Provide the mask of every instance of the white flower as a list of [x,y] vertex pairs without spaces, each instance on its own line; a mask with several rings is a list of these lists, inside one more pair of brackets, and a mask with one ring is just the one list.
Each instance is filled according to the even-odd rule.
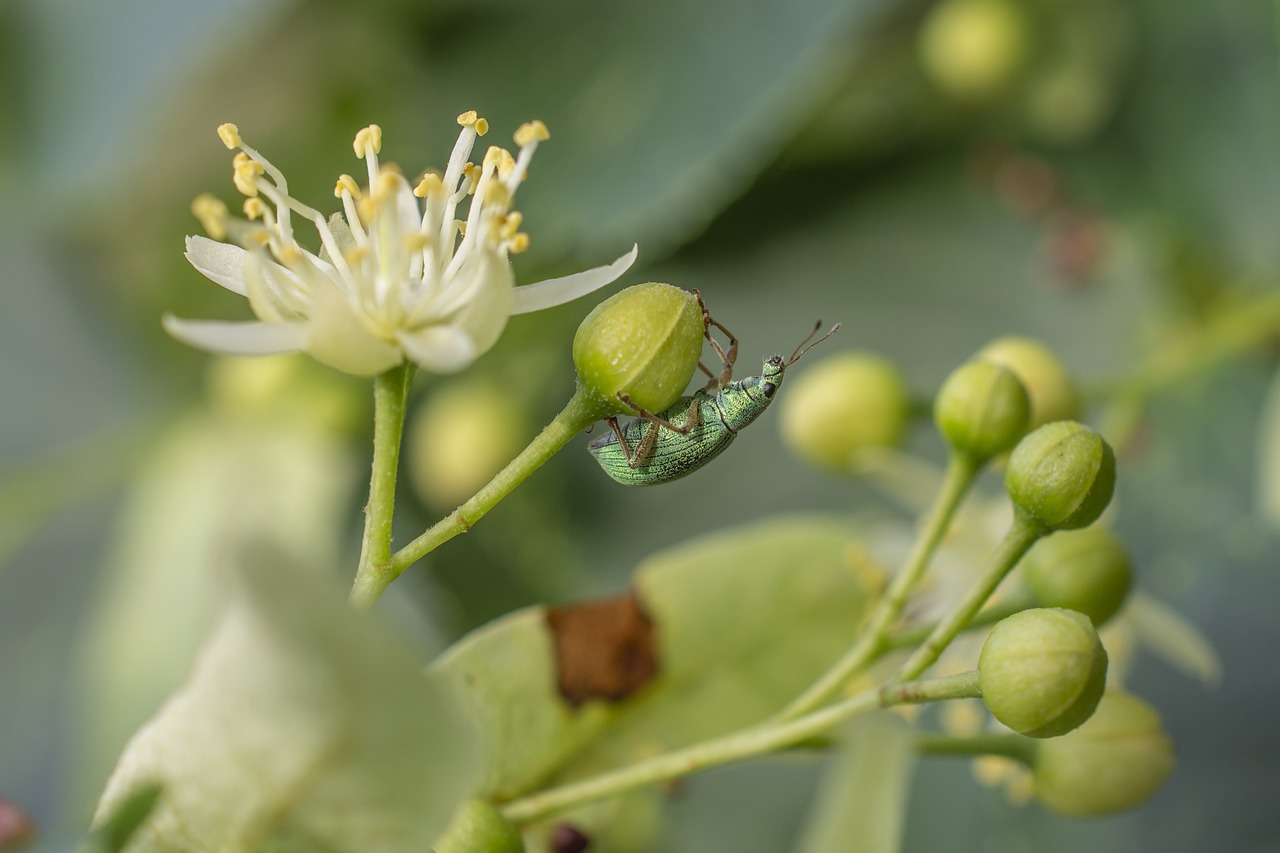
[[[335,191],[343,210],[329,219],[290,196],[284,174],[242,140],[234,124],[221,125],[218,135],[234,151],[234,183],[245,196],[245,219],[230,216],[225,205],[208,195],[198,198],[192,208],[212,238],[188,236],[186,258],[213,282],[247,298],[257,322],[194,321],[165,316],[163,325],[171,335],[193,346],[220,353],[254,355],[301,351],[345,372],[370,376],[409,361],[438,374],[462,370],[496,342],[510,315],[548,308],[582,296],[619,278],[635,260],[636,248],[608,266],[516,288],[507,255],[526,249],[529,237],[518,230],[523,217],[510,206],[539,142],[549,138],[544,124],[526,123],[515,133],[518,155],[490,146],[479,167],[467,160],[476,139],[487,131],[487,122],[469,111],[458,118],[462,130],[443,176],[429,172],[414,190],[398,171],[378,165],[382,131],[374,124],[360,131],[354,141],[355,154],[366,161],[369,185],[362,190],[349,174],[339,177]],[[295,214],[310,221],[319,234],[321,249],[316,254],[300,246],[293,231]],[[470,197],[466,220],[454,218],[460,203]],[[216,242],[227,236],[240,245]]]

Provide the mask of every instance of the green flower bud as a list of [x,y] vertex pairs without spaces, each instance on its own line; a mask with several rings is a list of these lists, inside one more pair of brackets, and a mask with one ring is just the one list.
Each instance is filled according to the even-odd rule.
[[978,98],[992,96],[1014,79],[1027,51],[1027,24],[1017,4],[1008,0],[945,0],[934,7],[926,21],[920,34],[920,54],[925,69],[939,86],[960,96]]
[[879,356],[863,352],[846,352],[823,359],[791,382],[792,387],[782,401],[781,428],[784,440],[798,454],[810,462],[838,470],[847,470],[852,456],[859,450],[868,447],[895,445],[901,438],[909,417],[908,391],[902,375],[893,363]]
[[1041,426],[1020,441],[1011,455],[1005,477],[1006,488],[1018,512],[1047,531],[1086,527],[1099,517],[1111,499],[1115,478],[1115,458],[1112,449],[1099,435],[1084,425],[1071,421],[1061,421]]
[[1013,372],[1023,384],[1031,401],[1031,417],[1028,429],[1034,429],[1047,423],[1078,418],[1081,406],[1078,392],[1065,367],[1052,350],[1040,342],[1030,338],[1011,336],[992,341],[976,354],[975,359],[1000,364]]
[[524,846],[517,830],[488,802],[476,799],[468,801],[459,806],[446,830],[433,846],[434,853],[522,853]]
[[702,312],[694,295],[671,285],[651,282],[626,288],[598,305],[579,325],[573,344],[573,357],[578,374],[579,388],[587,392],[613,413],[632,413],[617,397],[624,392],[638,406],[653,412],[659,412],[674,403],[687,387],[700,359],[704,337]]
[[1092,715],[1104,691],[1108,658],[1093,625],[1085,615],[1061,608],[1024,610],[999,622],[991,630],[981,652],[978,669],[983,702],[995,718],[1014,731],[1035,738],[1057,737],[1078,727]]
[[1143,701],[1113,689],[1103,697],[1093,717],[1078,729],[1062,737],[1039,743],[1033,769],[1037,797],[1046,808],[1067,816],[1084,817],[1107,814],[1134,807],[1152,796],[1172,771],[1175,763],[1173,745],[1162,729],[1157,713]]
[[934,415],[937,427],[952,446],[982,461],[1010,450],[1024,434],[1028,421],[1030,406],[1026,391],[1013,373],[995,364],[973,361],[962,365],[950,374],[944,382],[935,400]]
[[1067,608],[1087,615],[1095,626],[1101,626],[1117,612],[1125,600],[1132,583],[1132,569],[1127,551],[1114,534],[1102,527],[1095,526],[1081,530],[1065,532],[1039,541],[1025,557],[1022,566],[1024,582],[1041,606]]
[[444,384],[429,395],[410,420],[406,443],[411,481],[416,492],[430,506],[451,509],[473,495],[522,450],[531,433],[520,406],[497,385],[464,379]]

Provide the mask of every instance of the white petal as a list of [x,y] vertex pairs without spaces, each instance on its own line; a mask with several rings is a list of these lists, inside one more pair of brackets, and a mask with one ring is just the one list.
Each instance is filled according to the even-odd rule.
[[407,356],[422,369],[439,374],[458,372],[471,364],[480,353],[469,336],[455,327],[447,326],[429,326],[416,331],[401,332],[399,341]]
[[402,363],[403,356],[399,347],[373,334],[349,302],[339,294],[335,288],[330,288],[316,295],[311,309],[306,349],[316,360],[347,373],[358,375],[376,375]]
[[627,271],[635,261],[638,254],[638,246],[633,246],[632,250],[609,265],[595,268],[574,274],[515,288],[511,315],[527,313],[556,306],[580,297],[611,283]]
[[171,336],[194,347],[213,352],[238,355],[265,355],[298,351],[305,347],[307,340],[306,325],[299,323],[234,322],[186,320],[166,314],[162,319],[162,325]]
[[186,241],[186,249],[185,256],[192,265],[207,278],[229,290],[243,296],[247,294],[244,280],[243,267],[246,251],[239,246],[218,242],[202,236],[187,236]]

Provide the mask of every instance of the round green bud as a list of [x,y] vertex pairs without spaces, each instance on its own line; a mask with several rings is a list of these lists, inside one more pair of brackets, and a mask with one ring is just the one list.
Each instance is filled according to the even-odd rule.
[[1081,408],[1079,393],[1065,367],[1053,351],[1039,341],[1026,337],[1008,336],[992,341],[976,354],[975,359],[1000,364],[1013,372],[1023,384],[1031,401],[1031,416],[1028,428],[1033,429],[1053,421],[1077,419]]
[[1059,608],[1025,610],[1000,621],[991,629],[978,661],[979,680],[984,704],[996,719],[1012,730],[1036,738],[1057,737],[1078,727],[1093,713],[1104,691],[1108,657],[1090,620],[1082,614]]
[[933,8],[921,30],[919,48],[924,69],[940,87],[963,97],[981,98],[996,94],[1014,79],[1027,51],[1027,24],[1018,5],[1010,0],[945,0]]
[[1039,541],[1024,558],[1022,568],[1024,582],[1041,606],[1067,608],[1087,615],[1095,626],[1101,626],[1117,612],[1125,600],[1132,584],[1132,566],[1127,551],[1115,535],[1103,527],[1094,526],[1085,529],[1065,532]]
[[871,353],[851,351],[824,358],[795,379],[783,400],[780,426],[784,440],[791,449],[810,462],[837,470],[848,470],[852,456],[863,448],[895,445],[901,438],[909,418],[908,392],[904,378],[892,362]]
[[451,509],[473,495],[522,450],[530,435],[522,408],[498,385],[472,379],[462,379],[443,384],[427,398],[410,419],[405,448],[408,457],[410,481],[418,494],[429,506]]
[[1115,458],[1112,449],[1096,432],[1077,422],[1059,421],[1042,426],[1021,440],[1011,454],[1005,477],[1006,488],[1019,514],[1047,531],[1085,528],[1099,517],[1110,501],[1115,483]]
[[513,825],[504,819],[494,806],[484,800],[469,800],[459,806],[446,830],[432,847],[434,853],[522,853],[524,846],[519,834]]
[[581,323],[573,341],[573,354],[580,390],[588,392],[612,413],[632,413],[618,398],[619,392],[627,395],[635,405],[656,413],[668,407],[682,395],[699,363],[704,337],[703,313],[694,295],[672,285],[652,282],[628,287],[598,305]]
[[1027,393],[1014,374],[1001,366],[981,361],[972,361],[960,366],[946,378],[935,400],[934,415],[937,427],[953,448],[983,460],[1010,450],[1024,434],[1029,417],[1030,405]]
[[1158,715],[1149,705],[1128,694],[1111,689],[1102,699],[1093,717],[1076,730],[1062,737],[1039,743],[1033,769],[1036,796],[1046,808],[1066,816],[1085,817],[1107,814],[1134,807],[1152,796],[1172,771],[1175,763],[1173,745],[1162,729]]

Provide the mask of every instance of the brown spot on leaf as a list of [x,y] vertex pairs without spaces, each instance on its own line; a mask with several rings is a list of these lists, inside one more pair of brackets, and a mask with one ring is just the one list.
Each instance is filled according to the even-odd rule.
[[554,829],[551,838],[551,847],[552,853],[585,853],[589,848],[591,843],[589,837],[572,825],[567,823],[560,823]]
[[34,840],[36,833],[35,824],[26,812],[11,802],[0,797],[0,851],[16,850]]
[[654,624],[633,591],[619,597],[548,609],[546,620],[552,635],[557,666],[559,692],[574,708],[591,699],[616,701],[626,698],[650,681],[658,671]]

